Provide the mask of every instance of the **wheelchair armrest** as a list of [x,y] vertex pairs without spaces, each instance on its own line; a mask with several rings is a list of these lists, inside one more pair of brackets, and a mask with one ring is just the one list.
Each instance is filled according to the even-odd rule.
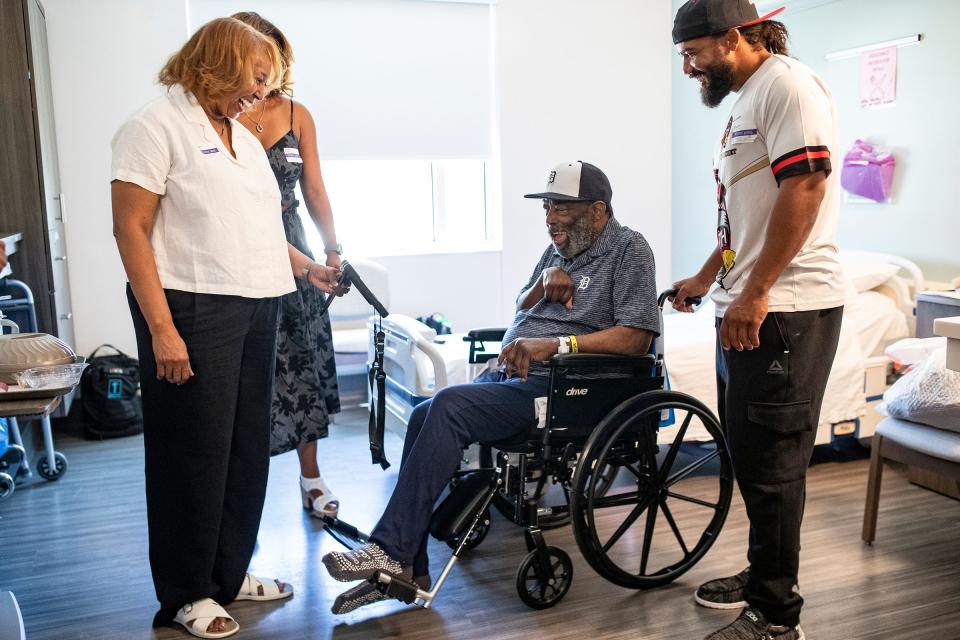
[[562,366],[566,367],[617,366],[621,365],[626,367],[643,365],[652,366],[658,361],[654,354],[634,355],[604,354],[582,353],[570,353],[568,354],[558,354],[553,356],[547,361],[547,365],[551,367]]
[[506,328],[480,328],[471,330],[462,338],[466,342],[491,341],[495,342],[501,341],[507,330]]

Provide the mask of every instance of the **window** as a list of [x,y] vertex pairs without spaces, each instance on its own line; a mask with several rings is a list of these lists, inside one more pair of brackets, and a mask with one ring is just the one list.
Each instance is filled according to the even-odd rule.
[[[323,163],[323,176],[334,214],[338,239],[351,257],[367,257],[490,250],[496,248],[488,217],[488,162],[475,159],[450,160],[328,160]],[[304,205],[300,211],[310,245],[318,259],[323,250],[322,240]]]

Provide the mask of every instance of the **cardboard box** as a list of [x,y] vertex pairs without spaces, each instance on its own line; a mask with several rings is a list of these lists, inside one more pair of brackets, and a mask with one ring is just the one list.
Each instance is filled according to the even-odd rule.
[[934,334],[948,337],[947,346],[947,350],[946,367],[952,370],[960,371],[960,315],[955,317],[939,318],[934,321]]

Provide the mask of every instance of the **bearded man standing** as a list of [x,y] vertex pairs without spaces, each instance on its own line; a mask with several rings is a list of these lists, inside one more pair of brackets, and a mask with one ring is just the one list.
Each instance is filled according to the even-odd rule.
[[798,621],[803,600],[798,590],[800,532],[805,496],[805,474],[813,450],[822,399],[839,338],[844,290],[836,240],[840,175],[832,173],[831,154],[836,148],[836,109],[829,89],[810,68],[787,56],[787,31],[783,24],[770,19],[784,9],[760,17],[751,0],[691,0],[678,9],[672,36],[683,61],[683,72],[700,83],[702,101],[714,108],[731,92],[738,93],[713,163],[717,192],[717,245],[697,275],[677,282],[676,310],[692,311],[683,301],[690,296],[702,296],[716,283],[712,297],[716,306],[718,408],[750,524],[747,568],[735,576],[708,581],[696,591],[695,602],[715,609],[743,609],[736,621],[709,636],[707,640],[804,640]]
[[[340,581],[366,580],[379,570],[413,579],[424,591],[429,589],[427,534],[433,506],[456,471],[464,448],[470,444],[502,441],[528,431],[537,424],[535,398],[547,396],[549,381],[548,368],[541,363],[558,353],[572,352],[643,355],[660,329],[656,298],[654,258],[644,236],[623,226],[613,217],[611,185],[605,174],[592,164],[578,161],[559,165],[549,174],[546,191],[524,197],[541,199],[551,241],[519,296],[515,317],[503,340],[499,371],[474,383],[446,387],[414,409],[408,425],[397,486],[367,545],[353,551],[328,553],[322,560],[331,576]],[[339,595],[331,610],[342,614],[385,598],[371,583],[364,582]]]

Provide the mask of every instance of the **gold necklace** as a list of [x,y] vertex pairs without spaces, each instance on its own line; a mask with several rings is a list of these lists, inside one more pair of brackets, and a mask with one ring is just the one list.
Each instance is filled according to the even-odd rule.
[[253,119],[244,110],[243,114],[250,122],[255,124],[255,128],[258,133],[263,133],[263,127],[261,123],[266,111],[266,99],[262,100],[263,106],[261,113],[257,121],[254,123]]

